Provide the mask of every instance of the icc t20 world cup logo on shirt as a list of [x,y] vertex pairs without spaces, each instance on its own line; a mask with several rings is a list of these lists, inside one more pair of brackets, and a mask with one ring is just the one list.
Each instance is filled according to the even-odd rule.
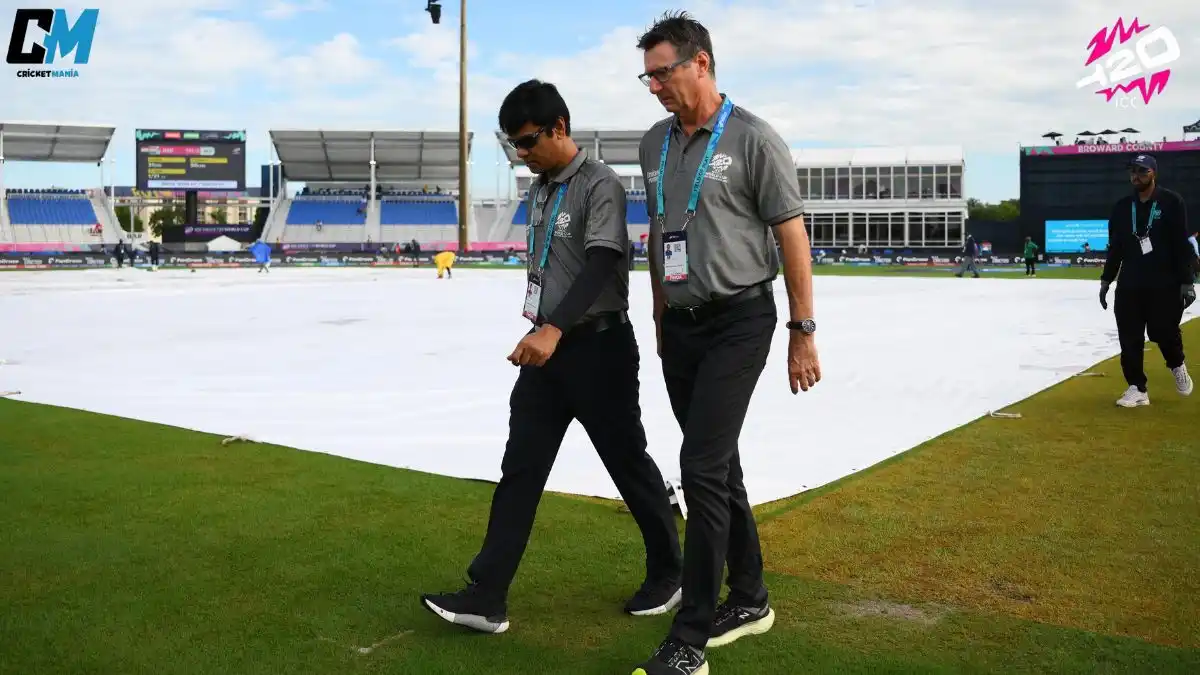
[[1142,24],[1136,16],[1127,26],[1121,17],[1110,27],[1104,27],[1097,31],[1087,46],[1088,55],[1083,67],[1091,67],[1091,73],[1077,82],[1077,88],[1094,87],[1093,93],[1103,96],[1108,103],[1126,102],[1122,107],[1136,107],[1150,103],[1154,96],[1163,93],[1169,81],[1171,73],[1169,66],[1180,58],[1180,45],[1171,30],[1165,26]]

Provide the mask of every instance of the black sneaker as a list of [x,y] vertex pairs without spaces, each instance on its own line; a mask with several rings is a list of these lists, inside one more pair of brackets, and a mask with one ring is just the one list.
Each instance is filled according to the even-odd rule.
[[681,583],[675,580],[659,581],[646,580],[636,593],[625,604],[624,611],[634,616],[647,616],[664,614],[672,610],[680,603],[682,598]]
[[769,605],[758,608],[733,605],[727,601],[718,606],[709,639],[706,646],[712,648],[723,646],[731,643],[744,636],[766,633],[773,626],[775,615]]
[[423,606],[446,621],[485,633],[503,633],[508,629],[509,623],[506,613],[506,603],[502,600],[497,600],[484,594],[477,584],[472,584],[461,590],[453,593],[437,594],[425,594],[421,596]]
[[635,668],[632,675],[708,675],[709,668],[703,651],[672,638],[667,638],[660,645],[650,659]]

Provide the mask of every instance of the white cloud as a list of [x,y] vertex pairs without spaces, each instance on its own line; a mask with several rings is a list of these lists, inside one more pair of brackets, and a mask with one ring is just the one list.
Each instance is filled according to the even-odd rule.
[[[394,47],[407,56],[407,63],[414,68],[440,70],[452,68],[457,70],[460,53],[460,34],[456,20],[453,26],[444,21],[437,25],[427,22],[421,23],[419,29],[389,41],[387,45]],[[472,63],[478,55],[479,51],[477,46],[471,39],[468,32],[467,51],[468,64]]]
[[324,0],[309,0],[306,2],[289,2],[285,0],[273,0],[269,5],[262,13],[265,18],[274,19],[288,19],[302,13],[320,11],[328,8],[328,3]]
[[317,88],[323,86],[362,82],[374,78],[383,71],[383,63],[364,54],[357,38],[349,33],[339,33],[331,39],[314,46],[306,53],[281,59],[279,71],[288,82],[301,83],[306,87]]
[[[960,143],[976,151],[1007,151],[1053,127],[1069,135],[1088,126],[1136,127],[1175,135],[1200,98],[1200,40],[1187,30],[1200,20],[1200,5],[1159,0],[1140,3],[1137,15],[1143,23],[1169,26],[1185,44],[1165,94],[1140,110],[1119,109],[1074,88],[1082,75],[1087,43],[1098,28],[1112,23],[1118,15],[1087,0],[1065,0],[1048,13],[1044,4],[1023,0],[1002,3],[962,2],[917,3],[885,2],[834,2],[816,8],[807,0],[770,2],[705,4],[693,13],[712,31],[720,84],[737,101],[767,118],[790,140],[846,139],[873,145]],[[617,27],[577,55],[542,60],[528,54],[507,54],[500,62],[506,71],[540,75],[561,85],[579,126],[622,126],[641,128],[666,115],[634,76],[643,68],[634,41],[640,27]]]

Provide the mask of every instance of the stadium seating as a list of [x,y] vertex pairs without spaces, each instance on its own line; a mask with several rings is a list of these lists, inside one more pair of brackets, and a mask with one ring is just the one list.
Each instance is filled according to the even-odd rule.
[[395,225],[430,226],[457,225],[458,221],[456,206],[453,201],[445,200],[419,199],[415,200],[384,200],[381,204],[381,226]]
[[14,243],[49,243],[96,244],[101,243],[101,237],[92,230],[99,220],[92,203],[82,190],[47,189],[43,190],[9,190],[7,197],[8,212]]
[[524,200],[519,202],[519,206],[515,212],[511,221],[513,225],[528,225],[528,202]]
[[8,198],[10,219],[13,224],[22,225],[94,225],[98,219],[90,201],[81,195],[50,195],[10,194]]
[[631,197],[627,202],[626,219],[628,225],[649,225],[649,220],[647,209],[647,204],[645,199],[636,199]]
[[323,225],[364,225],[366,220],[365,212],[358,212],[365,207],[361,200],[351,200],[316,198],[295,198],[292,203],[285,222],[289,226],[315,225],[317,221],[321,221]]

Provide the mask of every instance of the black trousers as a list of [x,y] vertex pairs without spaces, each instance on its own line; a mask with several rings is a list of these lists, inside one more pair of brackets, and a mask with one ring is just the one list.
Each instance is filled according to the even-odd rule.
[[1030,258],[1025,258],[1025,269],[1026,275],[1033,275],[1036,271],[1036,259]]
[[1147,378],[1144,371],[1144,347],[1146,336],[1151,341],[1157,343],[1168,368],[1176,368],[1185,362],[1180,324],[1184,310],[1178,286],[1162,288],[1123,288],[1118,284],[1115,294],[1114,307],[1121,353],[1121,366],[1128,385],[1137,387],[1142,391],[1146,390]]
[[641,531],[646,553],[647,579],[679,579],[682,567],[678,532],[661,471],[646,451],[647,441],[641,418],[639,371],[641,359],[631,323],[627,322],[599,331],[581,325],[567,334],[544,367],[523,366],[510,396],[509,437],[502,463],[502,476],[494,492],[487,531],[482,548],[470,565],[467,573],[484,591],[498,599],[505,599],[527,545],[540,499],[568,426],[574,419],[580,421]]
[[666,310],[662,319],[662,366],[671,407],[684,435],[680,455],[683,495],[688,511],[684,549],[683,599],[671,629],[672,637],[702,649],[706,644],[720,594],[722,569],[728,564],[729,600],[745,606],[762,606],[767,600],[760,541],[743,480],[738,441],[750,401],[765,365],[778,319],[773,297],[766,291],[711,311]]

